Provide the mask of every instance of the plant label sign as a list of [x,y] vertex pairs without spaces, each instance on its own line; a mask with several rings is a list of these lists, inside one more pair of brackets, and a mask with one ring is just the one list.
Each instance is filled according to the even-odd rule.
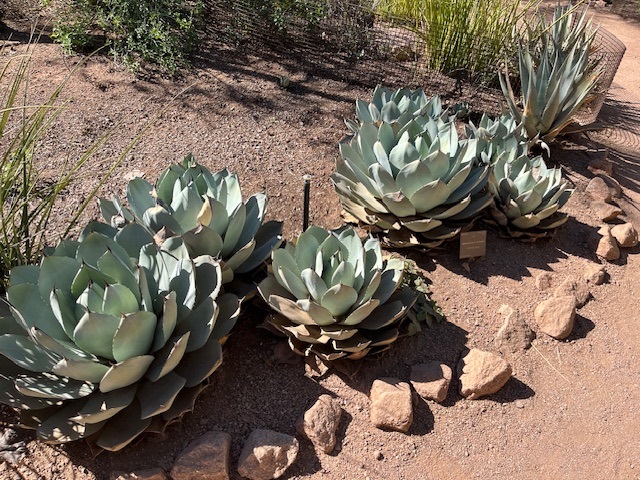
[[479,257],[485,256],[486,252],[486,230],[476,231],[464,232],[460,234],[460,246],[459,259]]

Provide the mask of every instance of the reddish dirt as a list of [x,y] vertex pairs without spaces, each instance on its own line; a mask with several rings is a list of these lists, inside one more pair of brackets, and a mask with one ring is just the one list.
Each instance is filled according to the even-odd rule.
[[[498,394],[474,402],[460,398],[455,381],[444,404],[417,402],[413,426],[407,435],[377,430],[369,422],[368,391],[375,377],[394,376],[407,381],[411,365],[437,359],[454,367],[467,346],[495,350],[493,339],[503,320],[497,309],[505,303],[523,312],[535,330],[532,310],[551,293],[536,289],[535,275],[551,271],[559,282],[598,262],[588,241],[599,225],[583,192],[592,175],[585,167],[606,150],[626,196],[619,202],[630,220],[640,229],[640,93],[636,76],[640,68],[640,26],[609,13],[604,7],[596,10],[597,18],[628,47],[601,118],[607,129],[561,140],[552,153],[577,191],[564,209],[571,217],[554,240],[530,244],[504,239],[490,232],[486,257],[467,263],[458,259],[456,242],[428,254],[409,254],[431,279],[433,295],[447,317],[447,322],[399,342],[383,356],[365,361],[354,378],[334,373],[317,382],[303,376],[303,364],[273,364],[272,355],[278,339],[257,326],[261,320],[255,315],[243,318],[224,348],[225,360],[191,413],[164,437],[150,436],[118,453],[92,457],[84,443],[52,447],[35,441],[28,432],[21,432],[30,450],[21,466],[0,465],[0,479],[104,480],[114,471],[133,471],[161,467],[168,471],[182,449],[206,430],[221,430],[232,434],[231,478],[237,479],[236,463],[244,441],[254,428],[267,428],[294,435],[295,420],[324,392],[338,398],[344,409],[337,450],[332,455],[315,454],[310,443],[302,440],[300,456],[282,478],[336,479],[589,478],[640,479],[640,416],[640,365],[640,247],[625,251],[621,259],[606,266],[610,281],[591,290],[593,299],[580,310],[573,333],[566,341],[555,341],[540,332],[528,351],[506,357],[513,367],[513,377]],[[347,132],[341,119],[352,116],[354,99],[370,97],[371,90],[288,70],[284,65],[245,55],[231,63],[226,56],[201,64],[180,81],[137,79],[102,57],[91,59],[74,73],[63,93],[70,103],[44,141],[37,156],[45,175],[53,175],[114,126],[108,145],[95,155],[68,192],[55,215],[67,220],[127,144],[156,114],[160,113],[100,193],[123,197],[127,179],[138,173],[153,181],[165,167],[192,151],[211,171],[226,167],[239,174],[245,196],[267,187],[270,199],[269,217],[284,220],[287,238],[301,232],[302,175],[313,174],[311,222],[331,229],[342,224],[339,202],[330,183],[339,139]],[[40,100],[69,73],[77,58],[63,56],[56,45],[42,43],[37,47],[30,79],[33,102]],[[24,51],[22,37],[15,34],[3,56]],[[5,407],[0,418],[3,428],[16,423],[16,416]],[[289,75],[293,84],[288,91],[278,88],[279,75]],[[98,215],[94,206],[87,212],[86,219]]]

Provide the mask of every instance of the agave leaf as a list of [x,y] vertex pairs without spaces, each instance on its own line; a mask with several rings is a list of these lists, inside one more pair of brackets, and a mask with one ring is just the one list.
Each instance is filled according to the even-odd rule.
[[69,290],[77,273],[81,266],[80,262],[73,258],[58,256],[50,256],[43,259],[41,265],[39,278],[35,283],[38,285],[40,296],[45,302],[48,302],[52,291],[56,288],[64,290]]
[[36,265],[22,265],[11,268],[9,279],[9,283],[11,286],[20,284],[27,283],[37,284],[39,276],[40,271],[40,267]]
[[14,286],[10,286],[7,290],[7,299],[14,310],[19,312],[20,318],[27,329],[35,326],[49,335],[57,339],[69,339],[50,308],[41,298],[38,285],[30,283],[23,283]]
[[91,233],[79,244],[77,254],[77,259],[92,267],[96,267],[99,259],[108,251],[109,251],[117,257],[121,259],[128,259],[129,257],[125,249],[114,240],[98,233]]
[[451,193],[449,186],[440,180],[436,180],[418,189],[409,199],[414,206],[418,214],[423,213],[443,204],[449,197]]
[[76,416],[69,417],[69,420],[84,424],[97,424],[109,419],[125,408],[133,402],[137,388],[136,386],[131,386],[106,393],[94,392],[88,397],[84,406],[78,411]]
[[214,230],[205,226],[200,226],[195,229],[184,234],[183,237],[185,243],[192,257],[207,255],[216,258],[220,257],[223,245],[223,241],[219,234]]
[[371,342],[371,347],[376,347],[385,346],[390,344],[394,342],[399,337],[399,332],[397,328],[390,328],[382,330],[373,330],[363,331],[363,335],[368,338]]
[[[107,252],[99,259],[97,265],[98,269],[106,274],[115,280],[118,286],[114,285],[116,289],[120,290],[124,289],[135,297],[135,307],[136,311],[141,300],[140,291],[136,277],[130,266],[124,263],[110,252]],[[127,293],[122,292],[122,295],[128,296]]]
[[322,297],[320,305],[325,308],[335,317],[341,316],[351,309],[358,299],[358,293],[351,287],[340,283],[329,288]]
[[138,218],[142,218],[145,212],[156,205],[156,202],[151,193],[154,191],[154,187],[147,181],[141,178],[134,178],[128,183],[127,190],[127,200],[130,207],[134,214]]
[[105,375],[99,385],[100,391],[105,393],[134,384],[142,378],[153,361],[154,357],[150,355],[143,355],[145,356],[133,357],[121,362],[117,363],[111,366],[109,370]]
[[113,337],[113,357],[116,362],[121,362],[129,358],[136,357],[148,353],[154,340],[154,334],[158,322],[154,313],[145,311],[139,311],[122,316],[118,328]]
[[86,312],[78,322],[74,330],[73,340],[82,349],[90,353],[107,359],[114,360],[112,346],[112,342],[120,323],[120,319],[112,315],[88,312]]
[[402,280],[403,275],[402,270],[388,269],[382,273],[379,285],[372,298],[377,299],[380,303],[380,305],[384,305],[399,286]]
[[321,326],[325,326],[334,325],[337,321],[334,317],[329,310],[313,301],[305,299],[306,300],[299,300],[295,303],[308,313],[313,320],[315,324]]
[[196,304],[198,304],[205,298],[210,296],[215,299],[221,290],[222,284],[221,279],[222,273],[220,263],[210,256],[199,256],[193,259],[195,270],[197,286]]
[[269,302],[268,298],[272,295],[275,295],[292,300],[294,299],[293,295],[284,287],[272,276],[269,276],[259,283],[257,287],[260,294],[265,301]]
[[163,228],[174,234],[180,235],[184,233],[178,220],[164,207],[160,205],[156,205],[146,210],[142,216],[142,223],[148,226],[149,229],[153,232],[160,232]]
[[169,340],[160,351],[155,354],[155,358],[147,372],[146,377],[153,383],[175,369],[185,354],[190,333],[191,332],[187,332],[179,337],[175,337]]
[[75,344],[70,341],[55,339],[49,336],[36,328],[34,327],[30,329],[31,338],[40,346],[43,347],[48,351],[56,354],[63,358],[77,360],[83,360],[98,361],[97,357],[96,357],[90,353],[78,348]]
[[[319,303],[321,298],[326,292],[328,288],[326,284],[322,278],[311,268],[305,268],[301,273],[301,277],[309,293],[315,302]],[[302,249],[303,248],[298,248],[297,251]]]
[[411,217],[402,220],[402,225],[412,231],[421,233],[426,232],[440,226],[442,222],[433,218],[425,217]]
[[335,340],[332,342],[333,348],[339,351],[351,353],[356,353],[361,352],[367,349],[371,343],[371,341],[366,339],[363,335],[359,334],[348,339]]
[[520,229],[528,229],[532,228],[536,226],[540,223],[540,219],[533,213],[531,213],[526,215],[520,216],[516,218],[511,219],[510,222],[515,226]]
[[185,379],[174,372],[170,372],[155,382],[144,382],[138,390],[137,396],[142,406],[141,411],[141,418],[144,420],[167,411],[171,406],[177,395],[186,383]]
[[267,299],[267,301],[271,307],[294,323],[305,325],[315,325],[314,319],[295,302],[287,298],[272,294]]
[[106,423],[105,427],[96,441],[96,443],[100,448],[110,451],[117,451],[123,448],[131,442],[148,428],[151,423],[151,419],[141,419],[141,409],[139,401],[135,400],[127,407],[114,416]]
[[221,254],[224,258],[230,257],[228,256],[237,249],[238,241],[242,233],[246,218],[246,208],[244,204],[240,204],[237,209],[230,217],[229,224],[223,239],[223,246]]
[[64,291],[57,289],[52,291],[49,299],[51,310],[60,325],[65,332],[68,338],[73,338],[73,332],[77,324],[74,307],[75,305],[75,300],[69,291]]
[[43,372],[50,371],[55,364],[60,358],[47,352],[29,338],[24,335],[12,334],[5,334],[0,337],[0,353],[9,359],[16,365],[27,370],[35,372]]
[[216,339],[221,339],[227,336],[234,326],[240,313],[240,299],[235,295],[228,292],[217,297],[216,302],[218,306],[218,314],[215,320],[214,327],[210,336]]
[[222,363],[222,347],[217,339],[210,337],[204,347],[187,354],[179,365],[175,370],[177,374],[186,379],[185,388],[194,387],[206,380]]
[[94,361],[63,358],[57,364],[52,367],[52,372],[58,375],[68,377],[76,380],[94,383],[99,383],[110,368],[105,365]]
[[270,221],[261,225],[255,237],[256,246],[250,257],[240,266],[234,272],[241,274],[250,272],[254,270],[268,258],[273,250],[279,247],[282,241],[282,222]]
[[[153,242],[153,236],[141,225],[137,223],[132,223],[124,226],[114,237],[117,243],[123,247],[127,253],[129,258],[138,259],[142,247]],[[133,271],[136,267],[126,262],[124,258],[120,257],[116,257],[129,269]]]
[[204,203],[197,191],[195,185],[191,184],[182,188],[180,184],[176,181],[174,188],[171,204],[172,215],[174,219],[178,221],[181,233],[189,231],[195,228],[198,224],[198,219],[203,203]]
[[[54,399],[47,399],[31,397],[23,395],[16,390],[14,383],[12,379],[19,375],[29,373],[21,369],[0,354],[0,368],[3,373],[0,377],[0,401],[4,404],[23,411],[30,410],[41,410],[53,405],[56,405],[62,401]],[[23,423],[24,428],[28,428]]]
[[365,319],[380,305],[380,301],[376,299],[372,299],[361,305],[347,316],[347,318],[340,324],[352,326],[357,325]]
[[84,424],[76,422],[70,418],[77,410],[78,406],[73,403],[71,403],[50,416],[39,425],[37,429],[37,435],[40,440],[50,444],[58,444],[65,443],[87,437],[99,431],[103,424]]
[[93,392],[95,387],[92,383],[85,381],[79,381],[45,372],[31,376],[23,376],[16,378],[15,383],[16,389],[24,395],[41,398],[65,400],[71,400],[85,397]]
[[187,352],[191,352],[198,349],[202,348],[210,336],[217,316],[219,311],[216,303],[211,297],[207,297],[185,318],[177,324],[174,334],[179,335],[183,335],[188,332],[192,333],[188,339]]
[[119,284],[107,285],[104,291],[101,312],[115,316],[121,316],[129,313],[138,311],[139,307],[138,300],[134,294],[126,286]]

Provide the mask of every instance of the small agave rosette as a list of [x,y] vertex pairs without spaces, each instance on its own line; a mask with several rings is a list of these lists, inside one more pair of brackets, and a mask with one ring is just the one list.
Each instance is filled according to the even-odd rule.
[[383,260],[379,242],[371,237],[363,242],[351,227],[338,231],[329,231],[313,226],[299,236],[295,242],[273,252],[273,273],[258,285],[258,290],[266,302],[281,315],[269,317],[271,324],[287,336],[292,350],[303,356],[315,355],[324,360],[330,361],[342,358],[357,359],[386,349],[399,335],[399,326],[416,300],[415,294],[407,289],[398,289],[402,279],[404,262],[397,259]]
[[96,449],[119,450],[145,431],[159,432],[192,408],[194,401],[222,360],[221,343],[235,323],[239,310],[238,297],[221,293],[221,269],[218,261],[207,255],[191,260],[180,238],[169,239],[161,247],[151,244],[142,247],[135,262],[121,244],[95,231],[80,241],[63,241],[41,264],[17,267],[11,271],[7,298],[12,315],[0,319],[0,402],[21,410],[21,425],[36,430],[38,438],[47,443],[63,443],[84,438]]
[[223,283],[231,282],[235,274],[249,274],[259,267],[281,243],[282,223],[274,221],[264,222],[267,205],[267,196],[263,193],[254,194],[244,203],[238,177],[224,169],[214,174],[204,167],[196,163],[192,155],[188,155],[181,164],[174,164],[162,173],[155,187],[142,178],[136,178],[129,182],[127,189],[127,198],[130,210],[125,209],[117,200],[101,200],[101,210],[104,217],[111,225],[117,227],[119,223],[135,222],[141,224],[160,241],[169,236],[181,236],[188,248],[192,258],[202,255],[208,255],[223,260]]
[[391,125],[383,122],[379,127],[365,122],[351,141],[340,145],[340,157],[337,161],[337,171],[331,177],[344,209],[362,224],[374,226],[385,231],[384,241],[394,247],[422,246],[428,248],[439,245],[444,240],[452,238],[471,224],[483,209],[490,205],[492,198],[484,189],[490,173],[490,166],[479,161],[477,139],[459,141],[454,121],[442,122],[426,117],[417,117],[395,133]]
[[574,190],[567,189],[567,183],[562,178],[562,174],[560,168],[548,168],[541,156],[530,158],[523,154],[515,159],[515,152],[503,152],[494,164],[493,172],[488,186],[495,199],[496,208],[493,213],[494,219],[498,225],[505,227],[510,236],[533,240],[553,235],[557,229],[567,221],[568,217],[558,211],[569,199]]

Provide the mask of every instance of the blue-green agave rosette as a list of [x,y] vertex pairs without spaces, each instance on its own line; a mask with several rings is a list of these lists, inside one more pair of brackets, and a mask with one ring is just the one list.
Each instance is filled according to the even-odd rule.
[[281,315],[270,316],[270,323],[287,336],[292,350],[303,356],[315,355],[323,360],[331,361],[342,358],[359,359],[370,353],[382,351],[398,338],[399,327],[417,298],[409,289],[398,289],[402,281],[404,262],[398,259],[384,260],[378,240],[370,238],[363,242],[351,227],[335,232],[312,226],[293,241],[272,253],[272,274],[258,285],[258,291],[266,302]]
[[146,431],[159,432],[192,408],[194,401],[222,360],[221,344],[235,323],[239,310],[238,297],[221,291],[221,264],[209,255],[190,259],[186,246],[179,238],[169,239],[159,246],[152,242],[137,249],[131,244],[124,245],[100,233],[92,232],[80,241],[65,240],[38,265],[20,266],[11,271],[7,299],[12,315],[0,318],[0,401],[21,411],[21,425],[35,429],[39,440],[54,444],[86,439],[99,450],[119,450]]

